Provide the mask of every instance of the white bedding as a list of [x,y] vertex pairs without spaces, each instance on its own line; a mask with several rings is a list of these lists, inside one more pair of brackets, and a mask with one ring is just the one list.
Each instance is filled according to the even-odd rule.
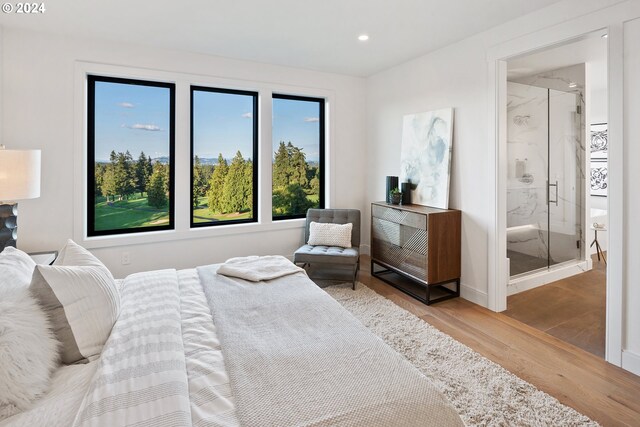
[[222,352],[209,306],[196,269],[176,271],[170,270],[146,272],[129,276],[121,283],[122,311],[99,359],[88,364],[61,367],[54,375],[50,391],[29,410],[0,422],[0,427],[11,426],[137,426],[141,427],[186,426],[237,427],[239,423]]

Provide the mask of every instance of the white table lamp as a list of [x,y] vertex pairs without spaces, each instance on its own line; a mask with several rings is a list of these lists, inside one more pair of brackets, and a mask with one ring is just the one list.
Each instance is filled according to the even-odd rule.
[[17,236],[17,201],[40,197],[40,180],[41,150],[7,150],[0,144],[0,251],[7,246],[16,246]]

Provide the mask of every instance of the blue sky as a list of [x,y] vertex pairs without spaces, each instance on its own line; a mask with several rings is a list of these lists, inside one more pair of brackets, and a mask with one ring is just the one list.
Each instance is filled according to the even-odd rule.
[[194,154],[202,158],[217,158],[220,152],[226,160],[233,158],[239,149],[245,159],[252,157],[253,136],[253,123],[252,119],[253,101],[253,96],[203,91],[195,91],[193,101],[194,126],[193,130]]
[[134,85],[97,81],[95,86],[95,158],[99,161],[108,161],[110,151],[124,152],[128,149],[136,160],[141,151],[154,158],[168,155],[169,145],[169,104],[170,94],[167,88]]
[[[169,90],[164,88],[105,82],[96,82],[95,90],[96,116],[95,126],[96,144],[96,161],[107,161],[111,151],[122,152],[129,150],[136,160],[142,150],[153,158],[169,155]],[[220,152],[227,159],[233,158],[239,149],[246,159],[252,156],[252,97],[214,92],[196,91],[194,95],[194,154],[202,158],[216,158]],[[273,152],[277,149],[279,141],[290,142],[304,150],[308,161],[317,161],[319,157],[319,137],[318,104],[313,102],[273,99]]]
[[273,99],[273,120],[272,124],[273,144],[273,152],[277,150],[280,141],[287,143],[291,141],[293,145],[302,148],[306,156],[307,161],[319,161],[319,106],[317,102],[311,102],[281,99]]

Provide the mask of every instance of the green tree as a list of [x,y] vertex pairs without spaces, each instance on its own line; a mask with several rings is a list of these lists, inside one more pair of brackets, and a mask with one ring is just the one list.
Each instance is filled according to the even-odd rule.
[[218,212],[222,212],[223,191],[229,168],[227,162],[220,153],[218,157],[217,165],[215,166],[212,174],[209,180],[209,188],[207,192],[208,204],[209,210],[213,213]]
[[113,164],[106,164],[104,172],[102,176],[102,180],[101,191],[107,202],[110,202],[110,197],[115,198],[116,193],[116,181],[114,172],[114,168]]
[[102,189],[103,177],[105,170],[105,165],[101,163],[96,162],[94,168],[94,185],[95,183],[94,192],[94,196],[96,199],[102,193]]
[[158,209],[165,207],[168,201],[166,188],[168,179],[165,168],[162,164],[156,163],[154,166],[153,171],[146,189],[148,197],[147,204]]
[[292,184],[283,188],[281,187],[273,191],[272,201],[274,214],[284,216],[300,214],[304,213],[316,204],[309,200],[305,191],[299,184]]
[[134,166],[135,182],[135,190],[140,192],[141,198],[146,189],[148,181],[152,172],[152,167],[150,168],[148,167],[150,164],[150,158],[148,166],[148,162],[147,157],[143,151],[142,151],[137,161]]
[[283,187],[289,184],[291,171],[290,168],[289,153],[285,144],[284,141],[280,141],[278,149],[275,153],[275,156],[273,166],[273,188]]
[[307,173],[307,167],[306,156],[300,148],[294,146],[289,142],[287,149],[290,154],[290,161],[289,165],[291,177],[289,184],[298,184],[304,188],[308,186]]
[[315,167],[317,168],[314,168],[314,175],[310,182],[310,185],[312,193],[313,194],[319,195],[320,193],[320,177],[319,168]]
[[208,181],[206,172],[198,156],[195,156],[194,160],[193,171],[193,207],[196,208],[199,206],[199,198],[204,197],[207,193],[208,185]]
[[240,151],[237,152],[229,166],[227,175],[224,184],[222,194],[222,212],[241,212],[245,206],[245,175],[244,171],[245,167],[245,161]]
[[133,167],[133,159],[128,150],[126,153],[117,153],[115,161],[112,161],[116,187],[116,194],[119,195],[119,200],[127,199],[135,190],[136,183],[135,182],[135,175]]
[[244,211],[249,211],[252,215],[253,203],[253,162],[249,159],[244,163],[243,180],[243,189],[244,201],[242,209]]

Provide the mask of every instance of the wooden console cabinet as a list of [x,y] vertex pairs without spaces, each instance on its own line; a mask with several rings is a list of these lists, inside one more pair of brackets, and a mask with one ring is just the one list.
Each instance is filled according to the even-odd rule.
[[[457,210],[446,210],[417,205],[394,205],[383,202],[374,202],[371,206],[371,275],[379,278],[428,305],[432,303],[455,297],[460,296],[461,246],[461,212]],[[438,293],[442,295],[433,298]]]

